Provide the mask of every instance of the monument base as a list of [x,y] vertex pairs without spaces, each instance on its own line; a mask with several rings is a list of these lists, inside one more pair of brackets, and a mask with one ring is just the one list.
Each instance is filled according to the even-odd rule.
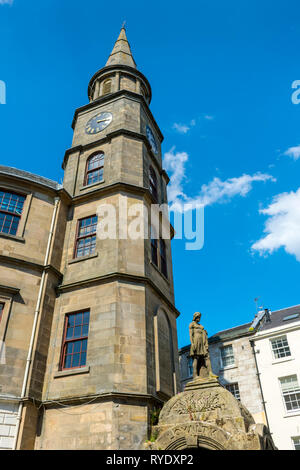
[[230,392],[220,385],[216,376],[211,375],[206,378],[197,378],[187,384],[184,392],[174,396],[165,404],[161,411],[158,425],[154,427],[154,434],[158,437],[151,445],[152,450],[181,450],[194,448],[212,450],[276,450],[274,444],[267,427],[262,424],[255,424],[253,417],[249,412]]
[[209,376],[204,378],[202,378],[198,377],[187,383],[185,387],[185,391],[187,391],[201,389],[212,387],[216,387],[220,386],[218,379],[218,376],[212,375]]

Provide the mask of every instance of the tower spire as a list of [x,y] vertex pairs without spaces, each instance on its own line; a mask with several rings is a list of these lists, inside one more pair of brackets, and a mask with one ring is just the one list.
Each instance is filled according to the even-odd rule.
[[118,38],[110,55],[106,64],[106,66],[113,65],[126,65],[131,67],[136,68],[136,64],[133,58],[129,43],[126,36],[125,25],[125,21],[123,24]]

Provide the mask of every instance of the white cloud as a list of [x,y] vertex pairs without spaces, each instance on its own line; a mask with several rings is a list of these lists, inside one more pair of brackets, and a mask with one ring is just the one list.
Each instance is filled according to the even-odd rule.
[[14,0],[0,0],[0,5],[2,5],[7,4],[12,5]]
[[[197,126],[196,125],[196,120],[194,119],[190,119],[192,120],[188,123],[177,123],[175,122],[172,127],[174,129],[179,133],[182,134],[186,134],[190,131],[191,127]],[[199,119],[204,120],[213,120],[214,118],[214,116],[210,115],[202,115]]]
[[293,147],[291,147],[284,152],[284,155],[289,156],[295,160],[299,159],[300,157],[300,145]]
[[172,127],[178,132],[182,134],[186,134],[190,129],[192,127],[196,125],[196,120],[194,119],[192,119],[189,124],[174,123]]
[[283,193],[275,196],[271,204],[265,209],[260,210],[260,213],[269,216],[265,224],[264,232],[266,235],[252,245],[252,250],[258,251],[261,255],[269,253],[270,254],[282,247],[288,253],[295,256],[300,263],[300,188],[295,192]]
[[230,201],[235,195],[245,196],[251,191],[253,182],[260,181],[276,181],[271,175],[259,173],[252,175],[245,174],[239,177],[231,178],[223,181],[216,176],[210,183],[202,185],[198,194],[193,197],[186,195],[183,189],[184,181],[186,177],[185,171],[185,164],[188,160],[188,154],[185,152],[175,152],[175,146],[168,152],[164,154],[164,165],[166,169],[171,175],[168,190],[168,196],[170,205],[172,210],[181,210],[183,204],[191,204],[195,207],[203,205],[207,206],[216,203],[222,203]]
[[178,132],[182,134],[186,134],[190,129],[190,127],[189,126],[184,124],[174,123],[173,126],[174,129]]

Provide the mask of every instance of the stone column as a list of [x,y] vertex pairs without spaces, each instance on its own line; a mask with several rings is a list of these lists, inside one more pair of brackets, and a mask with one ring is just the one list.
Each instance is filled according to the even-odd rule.
[[119,91],[120,89],[120,72],[116,72],[115,79],[115,87],[116,91]]
[[140,80],[137,79],[136,82],[136,93],[141,94],[141,87]]

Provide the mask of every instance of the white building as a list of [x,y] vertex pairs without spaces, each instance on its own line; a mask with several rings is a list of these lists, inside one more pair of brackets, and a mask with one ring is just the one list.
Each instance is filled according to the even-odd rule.
[[251,338],[254,345],[256,362],[269,426],[275,445],[281,450],[295,449],[300,451],[300,304],[298,306],[276,311],[271,314],[270,321],[265,322]]
[[[275,444],[279,450],[300,450],[300,305],[272,312],[267,310],[259,311],[252,322],[219,332],[209,338],[209,348],[213,372],[219,376],[220,383],[230,391],[242,402],[251,413],[256,423],[265,423],[269,428]],[[182,390],[192,378],[192,361],[189,356],[190,346],[188,345],[179,350],[181,382]]]

